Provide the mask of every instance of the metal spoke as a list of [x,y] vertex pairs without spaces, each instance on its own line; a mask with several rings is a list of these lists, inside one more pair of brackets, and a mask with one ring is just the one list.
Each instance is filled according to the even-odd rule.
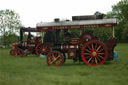
[[87,49],[85,49],[85,51],[90,52],[92,52]]
[[[60,63],[61,59],[58,58],[60,58],[60,55],[58,55],[56,59],[56,63],[60,62],[58,63]],[[59,59],[59,60],[58,60],[58,59]]]
[[92,58],[92,56],[87,62],[89,63]]
[[93,51],[94,49],[94,48],[93,44],[91,44],[92,48]]
[[86,56],[88,57],[84,57],[87,59],[91,56]]
[[90,53],[84,53],[84,55],[90,55]]
[[[54,54],[50,56],[52,56],[52,59],[49,60],[51,60],[51,64],[56,64],[57,59]],[[54,59],[55,59],[55,60],[54,61]]]
[[98,56],[103,59],[105,58],[99,55]]
[[50,63],[55,63],[56,60],[51,59],[54,60]]
[[59,54],[56,58],[56,61],[59,57],[60,59],[60,55]]
[[104,53],[97,53],[100,55],[104,55]]
[[59,61],[55,61],[55,65],[58,65],[60,61],[58,60]]
[[88,44],[87,48],[88,46],[89,50],[92,50]]
[[61,59],[60,59],[56,61],[56,64],[60,64],[61,63]]
[[57,61],[58,57],[59,59],[59,54],[57,57],[52,58],[54,59],[55,58],[55,60],[53,60],[53,62],[52,63],[56,61]]
[[100,58],[98,57],[95,58],[98,59],[99,62],[101,62]]
[[98,63],[97,59],[95,58],[96,65]]
[[91,63],[94,63],[94,58],[92,57]]
[[104,50],[105,49],[101,49],[97,52],[100,52]]
[[95,50],[98,51],[99,50],[101,46],[100,46]]

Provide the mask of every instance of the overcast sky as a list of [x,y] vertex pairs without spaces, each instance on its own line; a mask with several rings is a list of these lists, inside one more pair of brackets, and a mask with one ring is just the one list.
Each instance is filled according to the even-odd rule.
[[53,21],[54,18],[67,19],[71,19],[72,16],[79,15],[88,15],[93,14],[97,11],[99,11],[103,13],[106,13],[112,10],[111,6],[115,4],[120,1],[122,0],[0,0],[0,10],[11,9],[13,10],[20,15],[20,20],[21,18],[22,24],[26,27],[36,27],[36,23],[41,22],[48,22]]

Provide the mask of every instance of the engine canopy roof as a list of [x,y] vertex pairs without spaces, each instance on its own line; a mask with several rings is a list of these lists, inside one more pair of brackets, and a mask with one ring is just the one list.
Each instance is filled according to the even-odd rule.
[[112,27],[117,25],[117,19],[113,18],[111,19],[103,19],[89,20],[75,21],[67,21],[53,22],[45,22],[37,23],[37,26],[36,24],[37,29],[44,30],[48,30],[46,29],[50,30],[51,28],[51,30],[54,29],[70,29],[77,28],[75,29],[79,28],[77,29],[82,28],[88,28],[103,27]]

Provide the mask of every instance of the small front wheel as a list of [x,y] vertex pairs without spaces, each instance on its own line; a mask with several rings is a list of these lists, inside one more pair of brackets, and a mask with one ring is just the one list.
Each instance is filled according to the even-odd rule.
[[15,49],[11,49],[10,54],[11,55],[16,57],[17,55],[17,51]]
[[63,54],[57,51],[54,51],[50,52],[47,56],[47,64],[50,66],[61,66],[63,63],[64,59]]
[[17,51],[17,56],[22,57],[24,56],[24,51],[22,49],[18,48]]
[[47,45],[42,44],[38,44],[36,48],[36,53],[39,57],[40,55],[41,54],[46,55],[53,50]]

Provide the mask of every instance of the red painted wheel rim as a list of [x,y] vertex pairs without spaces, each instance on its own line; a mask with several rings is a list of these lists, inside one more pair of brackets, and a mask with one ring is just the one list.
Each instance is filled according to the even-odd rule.
[[47,55],[50,51],[51,53],[51,48],[47,46],[42,44],[38,44],[36,48],[36,52],[39,57],[41,55],[39,54]]
[[82,58],[85,63],[92,66],[101,65],[106,61],[107,57],[107,49],[104,44],[98,41],[91,41],[87,43],[86,43],[82,50]]
[[61,66],[63,63],[63,55],[61,53],[57,51],[52,51],[54,52],[49,53],[47,57],[47,64],[50,66]]

